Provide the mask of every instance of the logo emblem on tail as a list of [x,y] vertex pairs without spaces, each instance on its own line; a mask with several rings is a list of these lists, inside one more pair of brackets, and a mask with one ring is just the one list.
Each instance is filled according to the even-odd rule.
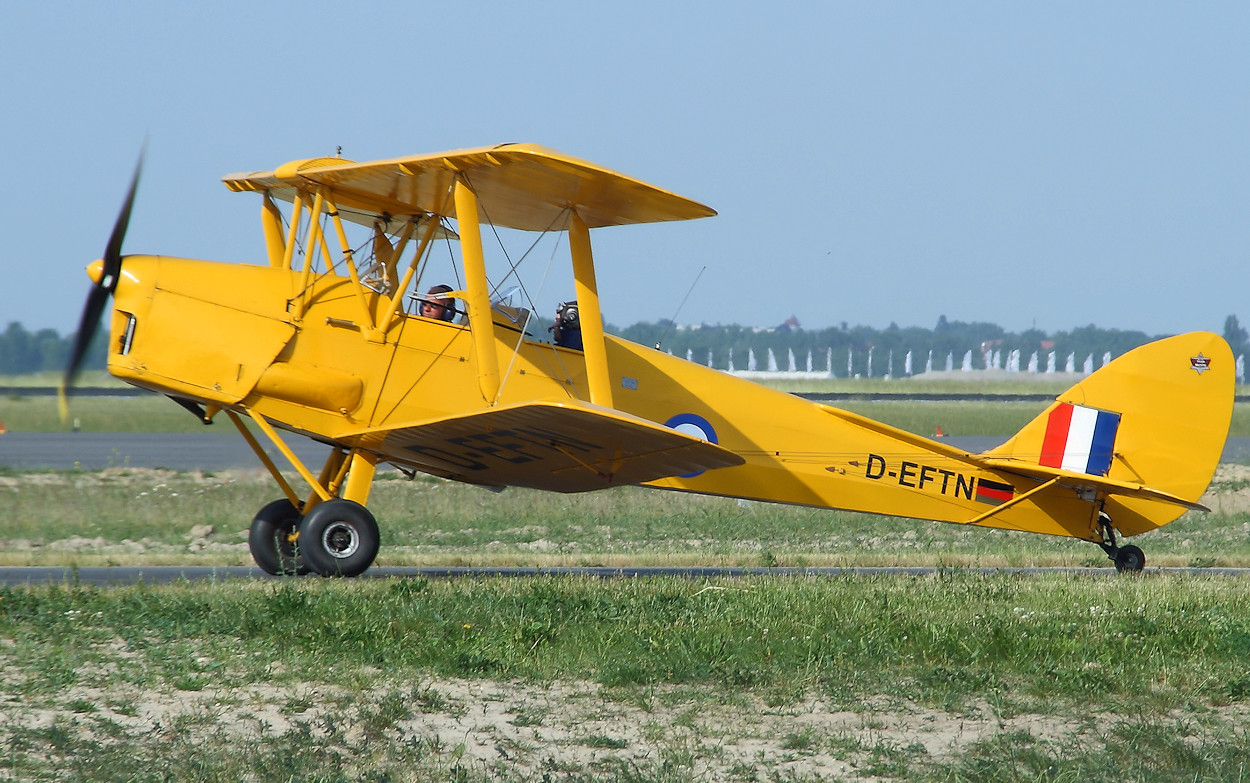
[[1190,358],[1191,368],[1197,372],[1200,376],[1204,371],[1211,369],[1211,359],[1204,356],[1201,352],[1196,356]]

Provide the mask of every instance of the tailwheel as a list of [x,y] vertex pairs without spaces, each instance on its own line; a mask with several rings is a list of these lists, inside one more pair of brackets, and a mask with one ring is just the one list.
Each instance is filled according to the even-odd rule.
[[275,575],[302,575],[310,572],[295,544],[294,536],[303,516],[289,499],[282,498],[266,505],[258,512],[251,525],[249,533],[249,547],[256,564],[267,573]]
[[298,533],[299,552],[307,566],[321,576],[357,576],[369,568],[377,554],[380,540],[377,524],[371,513],[358,503],[343,499],[331,499],[316,506],[299,522]]
[[1114,563],[1118,572],[1125,573],[1139,573],[1145,568],[1145,556],[1142,550],[1135,545],[1117,546],[1115,533],[1110,517],[1104,512],[1099,512],[1099,526],[1103,540],[1100,545]]

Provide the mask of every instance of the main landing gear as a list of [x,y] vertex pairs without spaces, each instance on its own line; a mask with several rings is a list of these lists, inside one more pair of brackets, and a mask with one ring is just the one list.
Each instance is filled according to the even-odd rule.
[[1098,521],[1102,541],[1098,543],[1114,563],[1118,572],[1139,573],[1145,568],[1145,557],[1143,551],[1135,545],[1117,546],[1115,532],[1109,515],[1100,511]]
[[378,526],[372,514],[363,506],[350,500],[337,498],[319,503],[305,515],[301,515],[287,498],[270,503],[260,510],[252,523],[249,536],[249,546],[254,559],[262,570],[275,575],[301,575],[311,572],[323,576],[356,577],[369,568],[377,554],[380,542]]
[[319,476],[314,476],[277,435],[265,417],[252,410],[246,411],[257,426],[284,454],[312,490],[309,499],[303,502],[234,410],[226,413],[286,495],[266,505],[256,515],[249,530],[249,549],[258,566],[267,573],[275,575],[298,575],[313,573],[323,576],[355,577],[368,569],[378,553],[380,541],[378,525],[372,514],[365,508],[377,464],[377,455],[362,450],[337,447],[331,450]]
[[251,525],[249,535],[249,547],[253,557],[260,568],[270,574],[304,575],[310,570],[297,550],[295,543],[296,532],[303,516],[289,499],[282,498],[266,505],[258,512]]

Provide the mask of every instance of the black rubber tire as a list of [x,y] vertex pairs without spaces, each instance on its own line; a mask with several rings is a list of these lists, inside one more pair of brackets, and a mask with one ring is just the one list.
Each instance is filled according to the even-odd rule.
[[302,575],[310,572],[300,555],[296,544],[289,539],[289,534],[296,530],[301,522],[302,516],[293,504],[285,497],[266,505],[259,511],[251,524],[249,535],[249,547],[254,560],[261,569],[272,575]]
[[300,521],[298,541],[300,552],[306,564],[316,573],[323,576],[355,577],[368,569],[378,552],[380,540],[376,521],[370,512],[360,504],[344,499],[333,499],[318,504]]
[[1145,567],[1145,557],[1143,551],[1135,545],[1119,547],[1114,558],[1116,570],[1123,573],[1140,573]]

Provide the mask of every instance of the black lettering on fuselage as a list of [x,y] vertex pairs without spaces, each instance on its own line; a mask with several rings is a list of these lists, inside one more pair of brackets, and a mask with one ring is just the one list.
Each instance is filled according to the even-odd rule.
[[972,496],[973,487],[975,482],[974,477],[957,474],[956,496],[962,496],[970,500]]
[[873,454],[869,454],[866,472],[866,477],[870,479],[879,479],[884,475],[886,463],[884,459],[878,455]]
[[868,454],[864,477],[873,480],[895,480],[901,486],[947,496],[951,495],[971,500],[976,481],[975,476],[931,465],[924,465],[908,460],[900,461],[894,469],[885,457],[875,454]]
[[937,471],[932,465],[925,465],[921,466],[918,486],[920,489],[924,489],[927,482],[935,480],[929,475]]
[[916,463],[904,461],[901,465],[898,475],[898,481],[901,486],[913,487],[917,486],[908,480],[916,476],[915,470],[918,466]]

